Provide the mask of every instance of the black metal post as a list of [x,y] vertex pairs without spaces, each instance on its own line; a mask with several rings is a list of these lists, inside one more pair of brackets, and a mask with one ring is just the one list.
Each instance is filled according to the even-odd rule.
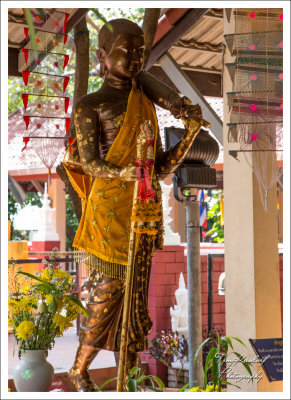
[[211,330],[213,326],[213,258],[212,254],[208,254],[207,261],[207,275],[208,295],[208,331],[212,331]]

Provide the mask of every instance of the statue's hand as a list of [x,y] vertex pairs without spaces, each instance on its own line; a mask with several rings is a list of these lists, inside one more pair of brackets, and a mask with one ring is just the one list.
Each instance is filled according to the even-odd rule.
[[192,116],[200,118],[202,118],[202,112],[201,108],[199,104],[193,105],[192,104],[190,105],[186,104],[184,108],[183,114],[184,114],[186,118],[190,118],[190,120]]
[[192,104],[190,100],[186,97],[181,97],[175,101],[171,106],[170,110],[172,114],[175,118],[180,118],[182,117],[191,118],[191,116],[195,116],[199,118],[202,118],[202,112],[201,108],[199,104],[193,105]]
[[133,181],[137,180],[136,170],[134,166],[131,164],[130,164],[127,166],[122,168],[120,172],[120,177],[125,180],[128,181]]

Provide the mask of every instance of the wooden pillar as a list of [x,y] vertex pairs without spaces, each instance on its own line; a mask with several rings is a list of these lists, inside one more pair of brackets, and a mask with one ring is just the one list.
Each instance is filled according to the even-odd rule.
[[[228,70],[224,66],[224,176],[225,232],[225,268],[226,276],[225,280],[226,292],[225,300],[226,314],[226,332],[228,336],[237,336],[246,343],[247,348],[234,342],[236,350],[250,359],[255,359],[255,355],[247,339],[272,338],[282,337],[281,324],[280,293],[278,246],[278,233],[277,216],[276,185],[269,191],[269,209],[266,213],[262,206],[257,180],[243,155],[238,156],[239,162],[229,154],[229,150],[238,149],[238,143],[228,143],[228,130],[227,123],[230,117],[226,92],[232,91],[232,85]],[[256,380],[252,383],[246,380],[236,383],[241,389],[237,389],[233,386],[228,386],[228,391],[275,391],[282,391],[282,382],[269,383],[263,372],[261,381]],[[224,34],[234,34],[234,26],[233,13],[229,21],[224,15]],[[239,365],[232,367],[234,372],[245,376],[246,371]],[[227,48],[225,62],[233,61]],[[253,365],[253,376],[257,372],[255,363]]]
[[48,185],[48,195],[51,201],[50,206],[56,209],[54,215],[55,231],[58,233],[60,242],[60,251],[66,251],[66,204],[64,187],[64,183],[59,179],[52,179],[51,185]]

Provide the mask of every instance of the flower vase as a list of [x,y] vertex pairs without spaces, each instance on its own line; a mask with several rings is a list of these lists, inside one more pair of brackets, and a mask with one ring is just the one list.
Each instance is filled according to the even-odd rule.
[[17,392],[48,392],[51,386],[53,380],[54,372],[53,366],[46,360],[47,356],[47,350],[27,350],[22,353],[20,362],[15,366],[13,373],[13,378],[14,382]]

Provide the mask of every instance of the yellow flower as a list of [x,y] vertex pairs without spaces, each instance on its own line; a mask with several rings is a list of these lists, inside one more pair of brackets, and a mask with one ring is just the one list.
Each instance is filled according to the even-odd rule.
[[27,340],[33,333],[35,325],[34,324],[32,321],[24,321],[20,323],[20,324],[16,329],[16,336],[19,338],[17,339]]
[[63,280],[67,278],[68,274],[70,277],[71,275],[65,271],[60,270],[56,270],[55,272],[54,270],[53,277],[54,278],[63,279]]
[[57,306],[57,310],[58,312],[61,311],[64,305],[64,301],[63,298],[56,298],[55,301],[56,299]]
[[43,270],[40,277],[41,279],[47,282],[49,282],[51,278],[50,279],[50,274],[48,270],[47,269],[43,269]]
[[60,314],[56,314],[53,316],[53,320],[55,324],[59,327],[59,332],[58,336],[61,336],[65,330],[66,330],[70,327],[72,327],[74,326],[70,320],[69,318],[65,317]]
[[190,389],[189,388],[188,392],[199,392],[204,391],[199,387],[194,387]]
[[52,294],[48,294],[47,296],[46,294],[46,303],[48,304],[52,302],[54,298]]

